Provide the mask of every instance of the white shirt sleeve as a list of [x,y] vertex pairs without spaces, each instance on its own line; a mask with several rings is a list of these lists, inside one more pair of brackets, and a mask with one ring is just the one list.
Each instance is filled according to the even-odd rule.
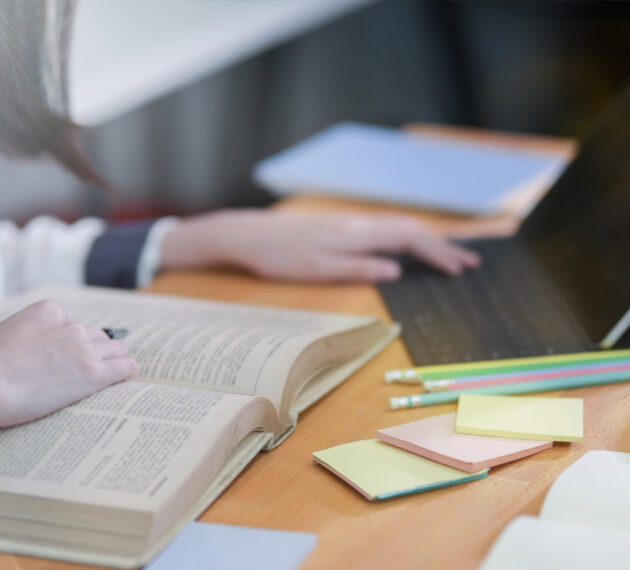
[[161,266],[161,245],[165,235],[175,226],[178,224],[178,219],[174,217],[166,217],[158,220],[154,223],[149,231],[145,244],[141,253],[137,269],[136,280],[138,287],[145,287],[151,282]]
[[46,283],[54,283],[70,286],[83,284],[85,263],[93,242],[105,229],[105,222],[96,218],[85,218],[73,224],[66,224],[54,218],[48,217],[37,217],[22,228],[18,228],[12,221],[0,221],[0,296],[6,296]]

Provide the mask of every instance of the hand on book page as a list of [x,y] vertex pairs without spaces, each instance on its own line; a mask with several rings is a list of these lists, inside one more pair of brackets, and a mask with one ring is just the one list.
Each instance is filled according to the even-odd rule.
[[33,422],[0,430],[0,550],[86,563],[138,568],[166,545],[183,525],[199,516],[262,449],[276,446],[296,427],[299,413],[338,385],[397,335],[399,328],[370,317],[260,307],[93,288],[67,289],[48,287],[9,300],[0,309],[0,315],[12,314],[39,299],[55,299],[74,319],[99,328],[124,327],[130,331],[125,341],[140,368],[134,381],[116,383],[71,406]]
[[477,254],[450,243],[437,235],[412,217],[403,215],[369,215],[264,211],[228,211],[187,219],[165,235],[162,247],[162,264],[164,269],[186,268],[222,264],[240,267],[267,278],[307,281],[358,281],[371,282],[396,280],[400,275],[402,269],[396,261],[379,257],[377,253],[407,253],[448,274],[457,274],[480,263]]
[[109,385],[127,379],[136,373],[136,362],[128,356],[126,347],[122,342],[109,339],[102,330],[71,322],[61,307],[52,301],[43,301],[31,305],[0,322],[0,427],[15,425],[41,417],[86,397]]

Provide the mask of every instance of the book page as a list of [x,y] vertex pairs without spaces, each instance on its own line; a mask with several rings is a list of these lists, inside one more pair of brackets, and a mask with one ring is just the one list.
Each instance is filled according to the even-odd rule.
[[97,327],[124,328],[130,330],[125,342],[140,366],[137,379],[219,391],[267,397],[280,411],[283,388],[292,365],[306,347],[320,338],[376,322],[375,318],[305,311],[298,311],[229,303],[222,303],[94,288],[70,289],[50,287],[19,297],[3,309],[5,315],[39,299],[50,298],[60,303],[74,320]]
[[506,527],[492,546],[479,570],[556,570],[560,569],[583,570],[591,570],[601,568],[608,570],[627,570],[630,557],[630,542],[628,534],[624,532],[608,530],[597,527],[525,516],[519,516]]
[[597,450],[588,452],[563,472],[554,483],[546,496],[541,512],[541,518],[578,523],[622,531],[630,532],[630,495],[628,491],[630,479],[630,453]]
[[[44,498],[29,519],[53,524],[60,513],[57,501],[69,501],[64,523],[70,527],[87,504],[115,511],[155,513],[174,498],[181,509],[189,508],[204,491],[231,451],[251,430],[272,431],[276,420],[274,410],[266,400],[237,395],[129,381],[114,385],[76,404],[34,422],[0,430],[0,518],[24,516],[25,499]],[[102,517],[101,525],[107,526],[108,517]],[[77,512],[73,514],[72,505],[78,505]]]
[[[341,361],[318,371],[305,382],[303,380],[295,386],[289,402],[292,413],[297,414],[305,409],[329,392],[357,370],[372,358],[400,334],[401,327],[398,323],[387,325],[377,322],[372,325],[363,329],[360,333],[355,330],[352,339],[342,341],[347,350],[347,356]],[[329,345],[329,341],[334,343],[337,339],[333,337],[326,340],[323,346],[314,347],[314,352],[330,355],[334,352]],[[362,344],[364,349],[358,349]]]

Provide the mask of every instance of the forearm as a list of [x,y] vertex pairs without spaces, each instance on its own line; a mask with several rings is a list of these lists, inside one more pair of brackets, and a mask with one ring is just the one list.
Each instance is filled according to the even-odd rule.
[[161,269],[167,270],[228,265],[248,270],[260,276],[276,279],[304,281],[358,281],[371,282],[398,279],[403,268],[387,254],[408,253],[446,273],[455,274],[479,264],[478,256],[453,244],[436,235],[412,217],[403,215],[353,215],[338,213],[305,213],[250,209],[252,210],[227,210],[185,219],[165,235],[160,248]]
[[162,240],[160,251],[160,269],[167,270],[206,267],[225,265],[248,266],[250,262],[250,241],[253,237],[249,231],[264,212],[260,210],[222,210],[216,212],[190,217],[171,227]]

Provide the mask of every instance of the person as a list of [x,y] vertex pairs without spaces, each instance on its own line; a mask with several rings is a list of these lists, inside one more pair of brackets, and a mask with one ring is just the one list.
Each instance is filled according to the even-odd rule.
[[[334,281],[375,282],[398,279],[402,271],[399,263],[381,254],[406,252],[444,272],[455,275],[480,263],[477,255],[439,237],[408,215],[354,215],[327,213],[303,213],[256,209],[236,210],[227,209],[183,219],[170,218],[111,227],[102,220],[90,217],[68,225],[49,217],[36,218],[21,229],[9,220],[0,222],[0,296],[10,295],[50,281],[66,285],[88,284],[132,288],[145,285],[160,271],[223,265],[242,268],[264,278],[315,282]],[[76,126],[67,118],[66,59],[74,4],[73,0],[2,0],[0,14],[0,150],[11,155],[31,156],[50,155],[81,179],[109,188],[107,183],[95,172],[79,147]],[[51,301],[43,301],[27,307],[0,322],[0,427],[7,427],[41,417],[88,396],[105,387],[133,376],[138,368],[121,341],[111,339],[102,331],[71,321],[62,308]]]

